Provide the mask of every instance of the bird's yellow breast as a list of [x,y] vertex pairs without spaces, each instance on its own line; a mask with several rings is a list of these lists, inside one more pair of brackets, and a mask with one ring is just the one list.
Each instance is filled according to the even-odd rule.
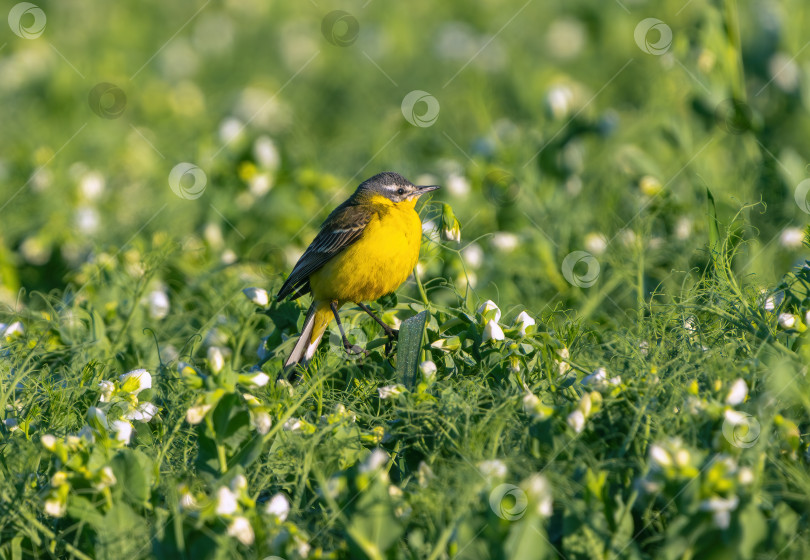
[[394,291],[405,281],[416,265],[419,255],[422,231],[421,222],[412,202],[392,203],[386,199],[369,201],[374,213],[360,239],[334,257],[309,278],[314,300],[336,300],[341,303],[375,300]]

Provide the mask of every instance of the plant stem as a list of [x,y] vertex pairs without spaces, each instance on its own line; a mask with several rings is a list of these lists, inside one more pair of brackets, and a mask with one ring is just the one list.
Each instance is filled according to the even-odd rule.
[[425,290],[422,284],[416,269],[416,267],[413,272],[421,299],[425,306],[429,306],[430,302],[428,298]]

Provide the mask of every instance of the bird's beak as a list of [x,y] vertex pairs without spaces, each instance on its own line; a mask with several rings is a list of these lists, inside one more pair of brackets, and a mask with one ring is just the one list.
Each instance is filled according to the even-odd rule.
[[436,190],[440,188],[440,185],[429,185],[427,186],[417,186],[417,193],[420,195]]

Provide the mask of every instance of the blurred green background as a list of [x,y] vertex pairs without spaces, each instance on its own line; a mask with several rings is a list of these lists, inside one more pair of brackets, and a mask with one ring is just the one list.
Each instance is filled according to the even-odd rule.
[[[435,202],[449,203],[462,225],[462,244],[425,247],[421,267],[425,280],[444,278],[458,289],[470,286],[482,297],[539,310],[561,304],[577,306],[584,314],[610,317],[635,304],[637,274],[643,274],[645,297],[654,291],[677,292],[688,270],[706,264],[706,188],[718,201],[721,222],[732,223],[741,242],[736,265],[741,275],[757,273],[757,283],[772,282],[802,258],[801,233],[808,217],[795,196],[807,176],[810,122],[807,121],[810,13],[802,1],[328,2],[323,0],[286,3],[253,0],[203,2],[42,2],[9,15],[9,25],[0,30],[0,302],[14,306],[20,289],[47,291],[88,280],[81,264],[98,261],[100,252],[128,255],[135,264],[156,245],[172,243],[195,262],[186,275],[237,263],[248,263],[246,275],[263,287],[275,288],[317,231],[318,223],[364,179],[383,170],[398,171],[413,181],[438,182],[446,187],[423,209],[424,217],[438,228],[440,207]],[[564,278],[563,259],[572,251],[589,251],[599,261],[599,277],[591,289],[579,289]],[[181,162],[198,166],[205,176],[204,188],[189,175],[170,188],[169,173]],[[402,103],[409,91],[423,91],[436,99],[403,112]],[[443,280],[427,282],[435,299],[450,298]],[[433,123],[410,124],[438,104],[439,114]]]

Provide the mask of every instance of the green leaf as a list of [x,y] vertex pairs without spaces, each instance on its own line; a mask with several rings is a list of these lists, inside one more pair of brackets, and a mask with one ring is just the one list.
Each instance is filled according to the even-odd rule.
[[122,494],[132,505],[142,505],[149,500],[151,493],[153,462],[148,456],[138,450],[122,449],[113,458],[110,465],[114,472],[117,482],[113,487],[116,492]]
[[416,382],[424,329],[428,316],[427,310],[403,321],[399,330],[397,365],[398,376],[400,380],[409,390],[414,388]]
[[709,247],[713,252],[718,249],[719,237],[719,232],[715,200],[711,192],[708,188],[706,189],[707,195],[708,215]]
[[392,309],[396,307],[398,303],[398,299],[396,293],[392,291],[392,293],[382,297],[375,302],[385,309]]
[[512,525],[504,545],[505,558],[519,558],[523,560],[540,560],[548,556],[547,539],[541,518],[533,512],[529,512],[524,518]]

